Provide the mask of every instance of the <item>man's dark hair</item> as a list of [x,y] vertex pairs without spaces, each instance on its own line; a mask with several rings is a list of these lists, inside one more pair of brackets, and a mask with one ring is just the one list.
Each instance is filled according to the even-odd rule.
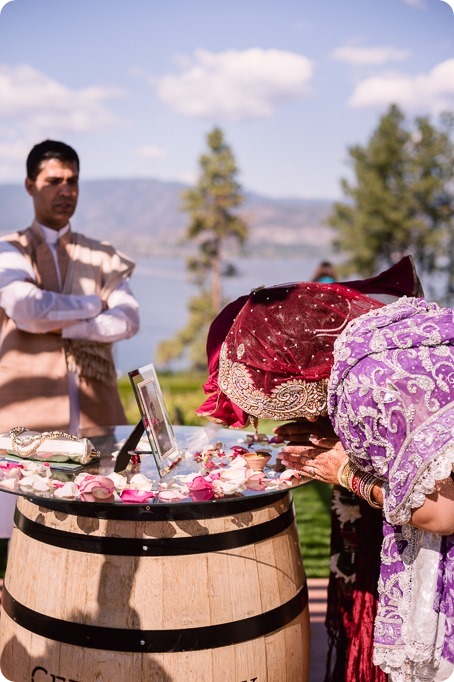
[[78,173],[80,169],[80,163],[79,158],[75,150],[68,145],[62,142],[47,139],[32,148],[27,158],[26,164],[27,176],[30,180],[35,181],[40,171],[42,163],[49,159],[56,159],[63,163],[76,163]]

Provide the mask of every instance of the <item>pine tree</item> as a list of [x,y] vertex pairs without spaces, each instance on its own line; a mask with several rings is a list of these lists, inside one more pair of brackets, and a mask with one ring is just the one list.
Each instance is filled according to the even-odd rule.
[[187,260],[187,270],[199,289],[199,294],[189,301],[189,315],[187,325],[179,331],[174,339],[160,343],[157,350],[157,361],[165,364],[187,353],[193,369],[206,369],[205,343],[209,325],[225,303],[222,291],[222,277],[235,275],[235,267],[226,261],[227,248],[234,246],[243,246],[248,236],[248,226],[236,211],[244,200],[240,184],[237,180],[238,171],[233,153],[224,140],[223,132],[218,128],[214,128],[207,136],[208,152],[201,155],[199,161],[200,173],[196,186],[183,192],[182,197],[183,210],[188,213],[190,219],[185,235],[185,241],[194,246],[196,250]]
[[341,188],[350,201],[335,203],[328,223],[338,231],[333,246],[347,256],[341,270],[344,275],[355,273],[367,277],[394,263],[405,254],[412,254],[420,277],[444,271],[449,276],[453,264],[446,261],[446,249],[452,237],[454,198],[452,185],[453,147],[450,135],[450,118],[445,116],[440,127],[436,128],[427,117],[419,117],[411,127],[397,106],[393,105],[380,120],[367,145],[350,147],[349,155],[352,162],[355,181],[351,183],[343,179]]

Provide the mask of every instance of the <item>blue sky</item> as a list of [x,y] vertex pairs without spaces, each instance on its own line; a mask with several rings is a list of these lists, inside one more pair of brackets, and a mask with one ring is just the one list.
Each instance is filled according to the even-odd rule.
[[397,103],[410,118],[424,113],[435,118],[441,110],[454,110],[454,12],[445,0],[167,0],[77,0],[71,3],[58,0],[0,0],[0,109],[0,183],[23,182],[26,155],[33,144],[47,137],[65,140],[76,148],[82,158],[82,179],[144,177],[191,182],[196,178],[198,157],[205,149],[205,137],[215,124],[222,128],[240,169],[239,179],[245,189],[275,197],[340,198],[340,177],[349,175],[347,148],[353,144],[364,144],[391,102]]

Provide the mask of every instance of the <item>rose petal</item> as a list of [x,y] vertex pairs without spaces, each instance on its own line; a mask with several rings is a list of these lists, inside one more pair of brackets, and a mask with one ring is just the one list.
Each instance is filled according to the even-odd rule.
[[219,480],[213,482],[213,489],[215,493],[215,496],[231,495],[232,494],[243,491],[246,487],[244,485],[235,481],[227,481]]
[[151,491],[147,491],[135,489],[128,488],[123,490],[123,491],[120,495],[122,502],[129,503],[144,503],[148,500],[153,499],[155,494]]
[[19,463],[7,461],[1,461],[0,464],[0,469],[3,470],[10,471],[16,469],[20,469],[24,466],[23,465]]
[[247,474],[247,470],[245,466],[240,468],[233,468],[221,471],[220,475],[220,479],[227,482],[236,483],[238,486],[243,484],[245,482]]
[[61,485],[62,486],[58,485],[58,482],[54,482],[54,485],[59,487],[54,491],[54,496],[58,498],[65,499],[73,500],[78,499],[80,495],[78,487],[74,482],[67,482]]
[[153,483],[147,477],[142,474],[136,474],[131,477],[129,483],[130,487],[136,489],[150,491],[153,485]]
[[114,501],[114,495],[112,494],[108,497],[103,499],[99,499],[95,497],[92,493],[81,493],[81,500],[85,502],[95,503],[96,502],[105,502],[110,503]]
[[158,499],[161,501],[176,501],[180,500],[187,499],[187,495],[186,495],[179,491],[173,490],[167,489],[169,490],[163,490],[158,493]]
[[12,478],[7,478],[0,482],[0,487],[6,490],[16,490],[17,488],[17,479],[14,477],[10,477]]
[[214,497],[213,484],[211,481],[201,476],[196,476],[192,481],[187,484],[192,499],[196,501],[206,501]]
[[106,477],[111,479],[117,491],[121,491],[124,490],[127,485],[127,480],[125,476],[120,474],[116,472],[112,472]]
[[264,479],[265,481],[266,477],[261,471],[259,473],[251,471],[251,475],[248,475],[246,482],[247,489],[258,491],[263,491],[265,488]]
[[91,490],[93,496],[97,499],[101,500],[105,500],[111,497],[112,495],[113,490],[112,488],[100,487],[94,488]]
[[281,473],[279,477],[281,481],[282,480],[288,480],[292,478],[296,478],[298,479],[305,478],[305,476],[300,472],[296,470],[292,469],[286,469],[285,471]]

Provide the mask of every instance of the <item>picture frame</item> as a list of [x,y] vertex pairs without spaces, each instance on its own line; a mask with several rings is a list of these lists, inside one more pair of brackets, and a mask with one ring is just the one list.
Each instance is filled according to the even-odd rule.
[[159,474],[163,476],[179,457],[178,445],[171,422],[154,365],[152,363],[128,372],[134,394],[141,416],[143,424]]

